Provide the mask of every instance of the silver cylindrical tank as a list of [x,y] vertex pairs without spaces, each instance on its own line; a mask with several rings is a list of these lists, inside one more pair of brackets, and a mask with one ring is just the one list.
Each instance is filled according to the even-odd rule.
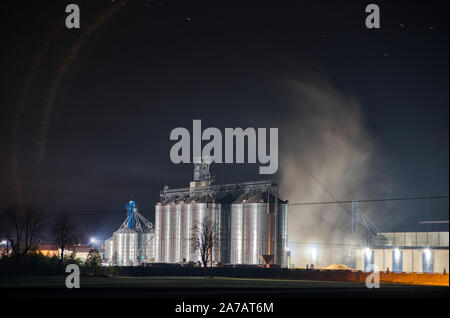
[[176,209],[172,209],[173,225],[173,231],[172,252],[173,250],[172,258],[171,262],[176,263],[180,262],[182,261],[181,254],[181,218],[183,205],[182,203],[178,203],[174,205]]
[[283,266],[287,266],[287,256],[286,252],[287,246],[287,204],[259,203],[243,203],[241,204],[232,204],[231,209],[230,250],[230,262],[233,264],[264,264],[259,255],[273,255],[273,263]]
[[230,264],[230,250],[231,246],[230,241],[230,234],[231,226],[230,228],[231,214],[231,205],[224,204],[223,206],[221,203],[220,212],[220,259],[219,261],[225,264]]
[[277,239],[276,244],[277,250],[276,254],[277,258],[276,263],[284,267],[288,266],[287,261],[287,250],[288,228],[288,204],[278,204],[276,214],[277,212],[277,225],[276,229],[277,233]]
[[221,205],[214,203],[209,203],[207,210],[207,214],[211,219],[212,224],[213,228],[213,241],[214,239],[212,250],[212,258],[214,262],[222,262],[222,258],[221,249],[222,245],[221,238],[222,235],[221,230]]
[[168,237],[168,245],[166,241],[166,251],[168,254],[168,262],[173,263],[177,262],[177,255],[179,252],[179,247],[177,247],[179,224],[177,216],[177,206],[174,202],[167,205],[166,215],[169,220],[169,224],[167,229],[169,234],[165,237]]
[[113,237],[106,239],[105,242],[105,261],[108,263],[112,263],[113,253],[114,255],[114,250]]
[[166,205],[164,206],[163,217],[164,227],[162,239],[163,240],[162,245],[162,256],[160,261],[163,262],[170,262],[171,239],[171,220],[170,209],[170,205]]
[[114,251],[113,260],[116,260],[116,264],[120,266],[129,266],[136,265],[138,260],[138,233],[134,230],[127,227],[124,227],[113,233],[114,245]]
[[201,228],[202,223],[207,214],[207,203],[196,203],[196,202],[192,204],[192,217],[191,240],[191,253],[190,260],[194,262],[202,261],[198,249],[195,249],[194,246],[195,238],[200,235],[199,231]]
[[186,262],[190,262],[191,250],[192,245],[191,242],[192,215],[192,204],[183,204],[182,208],[181,217],[181,257],[182,261]]
[[164,208],[162,205],[158,204],[155,207],[155,229],[154,250],[154,261],[157,262],[161,262],[161,246],[164,227],[163,224],[163,214]]
[[231,209],[231,218],[230,241],[230,263],[235,264],[243,264],[243,243],[244,245],[243,236],[243,204],[232,204]]
[[153,262],[154,260],[154,242],[155,236],[154,229],[149,228],[145,228],[140,234],[139,232],[139,241],[138,250],[139,258],[139,262]]
[[261,262],[258,255],[262,255],[267,254],[268,246],[268,206],[266,203],[245,203],[243,210],[244,216],[243,239],[244,243],[243,254],[243,264],[260,264]]

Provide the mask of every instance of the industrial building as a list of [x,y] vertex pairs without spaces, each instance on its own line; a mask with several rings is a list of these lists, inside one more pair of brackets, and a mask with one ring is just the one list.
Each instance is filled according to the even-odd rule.
[[270,264],[276,264],[283,267],[287,266],[287,219],[288,207],[287,202],[280,200],[278,196],[278,185],[269,181],[250,182],[231,184],[213,185],[208,163],[203,162],[195,165],[194,178],[189,188],[170,189],[166,187],[160,192],[161,200],[155,206],[155,262],[175,263],[200,262],[200,256],[197,250],[193,248],[193,242],[198,234],[198,225],[206,218],[210,219],[216,227],[217,235],[217,241],[213,248],[211,261],[214,263],[255,265]]
[[378,233],[387,240],[380,240],[376,245],[369,247],[361,248],[356,251],[356,269],[363,271],[367,271],[367,267],[371,264],[376,265],[379,271],[390,272],[442,273],[448,272],[449,266],[449,231],[445,232],[398,232]]
[[161,263],[197,263],[201,261],[199,249],[194,246],[203,222],[207,220],[213,224],[215,234],[211,254],[208,260],[212,264],[226,264],[287,266],[287,223],[288,203],[278,198],[278,185],[269,181],[250,182],[218,185],[213,185],[208,163],[202,162],[194,165],[194,179],[188,188],[169,189],[166,185],[160,194],[160,200],[155,207],[155,227],[138,212],[134,202],[130,201],[127,207],[127,218],[113,236],[105,241],[105,258],[108,263],[123,266],[135,265],[152,262]]
[[[326,234],[320,229],[317,237],[333,237],[333,231],[340,240],[332,239],[314,243],[306,237],[299,242],[291,242],[293,250],[288,250],[288,202],[280,199],[278,195],[278,184],[268,181],[247,182],[230,184],[213,184],[213,179],[209,172],[209,163],[202,162],[195,164],[193,180],[187,188],[170,189],[167,185],[160,191],[160,201],[155,204],[155,222],[154,226],[140,214],[133,200],[126,205],[127,218],[111,238],[105,241],[105,261],[111,265],[130,266],[146,263],[157,263],[200,264],[201,256],[196,241],[201,234],[201,226],[204,219],[209,221],[215,234],[208,262],[213,265],[227,264],[245,266],[258,265],[320,269],[325,268],[343,268],[370,271],[369,265],[376,265],[380,271],[390,272],[443,273],[449,270],[449,232],[382,232],[361,212],[357,201],[352,203],[351,232],[340,232],[331,224]],[[297,228],[296,237],[302,237]],[[299,212],[298,217],[308,217]],[[294,254],[296,261],[291,263]]]

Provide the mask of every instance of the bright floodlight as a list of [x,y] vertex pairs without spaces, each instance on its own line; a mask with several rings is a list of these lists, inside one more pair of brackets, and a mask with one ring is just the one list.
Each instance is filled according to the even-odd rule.
[[394,252],[396,262],[398,263],[400,259],[401,255],[401,253],[399,249],[397,247]]
[[92,237],[90,241],[92,243],[96,242],[95,241],[95,238]]
[[317,252],[315,248],[312,248],[311,251],[311,255],[314,262],[317,256]]
[[1,245],[5,245],[8,243],[6,242],[8,241],[4,240],[0,242]]
[[372,255],[371,250],[370,248],[366,248],[365,250],[366,258],[369,259],[370,259]]
[[429,248],[426,248],[424,251],[425,255],[427,259],[428,260],[429,260],[431,256],[431,252]]

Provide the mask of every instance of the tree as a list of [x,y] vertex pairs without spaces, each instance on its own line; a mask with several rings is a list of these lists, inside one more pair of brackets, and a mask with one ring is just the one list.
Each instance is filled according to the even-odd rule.
[[18,256],[27,254],[36,242],[43,226],[43,220],[42,213],[34,208],[30,205],[27,205],[21,209],[18,205],[13,205],[6,209],[3,216],[5,229],[4,232],[6,238],[10,243],[13,254]]
[[98,249],[91,249],[86,259],[85,264],[86,268],[88,269],[90,273],[95,275],[99,272],[100,266],[102,262],[102,258],[97,250]]
[[70,216],[66,214],[58,216],[55,221],[52,228],[51,233],[55,242],[61,250],[60,261],[62,262],[64,258],[64,253],[66,246],[72,244],[77,243],[77,239],[79,241],[80,235],[78,232],[76,224],[72,220]]
[[208,265],[208,260],[211,260],[212,264],[212,255],[213,249],[217,248],[219,244],[220,235],[218,231],[218,226],[210,217],[206,217],[194,226],[193,237],[191,238],[192,246],[193,250],[199,254],[203,265],[206,269]]

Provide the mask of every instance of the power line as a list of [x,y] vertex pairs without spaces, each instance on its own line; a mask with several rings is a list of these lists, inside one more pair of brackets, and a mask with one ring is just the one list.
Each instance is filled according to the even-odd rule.
[[450,197],[446,196],[425,196],[421,197],[410,197],[388,198],[370,199],[354,200],[332,201],[309,202],[291,203],[287,204],[290,206],[300,206],[313,205],[334,204],[340,204],[351,203],[356,201],[361,203],[374,202],[398,201],[421,200],[444,199],[448,199]]
[[[302,206],[315,205],[338,204],[342,204],[351,203],[357,201],[361,203],[379,202],[398,201],[424,200],[444,199],[448,199],[450,196],[423,196],[419,197],[407,197],[389,198],[367,199],[354,200],[332,201],[303,202],[288,203],[289,206]],[[124,215],[125,212],[109,212],[105,210],[97,210],[81,209],[79,210],[74,210],[70,211],[64,210],[59,213],[58,212],[54,213],[46,213],[46,216],[57,216],[66,213],[76,216],[86,216],[115,215]],[[143,211],[149,211],[144,208],[139,209]],[[52,212],[56,209],[52,209]]]

